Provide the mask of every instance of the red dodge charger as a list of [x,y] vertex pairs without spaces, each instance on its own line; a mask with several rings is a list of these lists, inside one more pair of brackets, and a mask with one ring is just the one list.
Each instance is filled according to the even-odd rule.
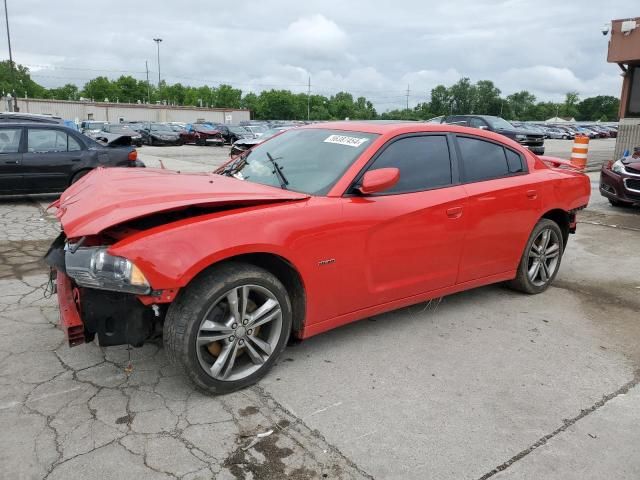
[[97,169],[66,190],[54,205],[64,230],[46,255],[56,280],[62,327],[72,346],[98,338],[100,346],[127,344],[137,346],[162,335],[168,356],[197,386],[214,393],[229,392],[254,383],[267,373],[284,349],[291,335],[302,339],[372,315],[499,281],[528,294],[542,293],[556,277],[569,234],[576,230],[576,212],[587,205],[590,194],[590,179],[562,160],[537,156],[504,136],[481,130],[443,124],[364,122],[335,122],[289,130],[253,148],[208,175],[148,169]]

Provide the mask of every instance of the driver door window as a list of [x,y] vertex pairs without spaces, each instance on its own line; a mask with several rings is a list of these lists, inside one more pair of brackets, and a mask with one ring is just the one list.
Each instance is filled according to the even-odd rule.
[[400,178],[397,185],[379,194],[383,195],[423,191],[450,185],[452,181],[452,171],[446,135],[430,135],[428,136],[418,136],[401,138],[388,146],[368,169],[371,170],[392,167],[398,168],[400,172]]

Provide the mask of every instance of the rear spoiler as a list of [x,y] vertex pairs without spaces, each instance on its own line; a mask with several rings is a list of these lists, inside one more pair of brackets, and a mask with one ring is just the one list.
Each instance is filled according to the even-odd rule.
[[567,160],[554,157],[546,156],[538,156],[546,165],[552,168],[569,170],[581,172],[581,170],[573,165]]

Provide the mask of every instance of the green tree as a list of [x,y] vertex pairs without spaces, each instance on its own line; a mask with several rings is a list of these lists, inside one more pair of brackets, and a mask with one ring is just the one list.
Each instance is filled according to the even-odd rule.
[[475,112],[474,108],[476,101],[476,87],[470,83],[469,78],[464,77],[448,89],[452,102],[452,110],[454,114],[470,114]]
[[43,98],[47,97],[47,90],[32,80],[27,67],[13,63],[15,71],[12,74],[11,62],[8,60],[0,62],[0,91],[4,94],[15,92],[16,97]]
[[64,86],[56,88],[49,89],[47,97],[58,100],[77,100],[79,96],[79,90],[77,86],[72,84],[65,84]]
[[290,120],[295,119],[296,110],[295,105],[295,101],[292,93],[287,90],[277,90],[273,89],[268,91],[264,91],[259,95],[256,113],[256,118],[261,119],[275,119]]
[[510,112],[510,118],[517,120],[528,120],[528,115],[532,114],[535,106],[536,97],[528,91],[521,91],[516,93],[512,94],[507,97],[507,102]]
[[561,116],[575,118],[578,114],[577,105],[579,101],[579,96],[578,92],[573,91],[571,92],[567,92],[565,97],[565,101],[562,107],[561,112]]
[[501,105],[502,101],[500,97],[501,91],[496,87],[492,81],[486,80],[479,80],[475,86],[475,104],[472,112],[479,114],[491,115],[500,116]]
[[355,108],[352,95],[346,92],[339,92],[329,98],[329,110],[333,118],[343,120],[346,118],[354,118]]
[[240,89],[236,89],[229,85],[221,84],[213,93],[213,106],[221,108],[240,108],[242,96],[242,92]]
[[115,101],[115,97],[117,96],[117,90],[109,79],[103,76],[99,76],[87,82],[82,91],[82,96],[101,102],[104,101]]
[[619,99],[612,96],[596,96],[594,97],[589,97],[578,103],[577,108],[578,113],[576,119],[581,120],[595,121],[599,120],[608,121],[618,121],[619,105]]
[[446,115],[451,113],[451,106],[452,98],[449,89],[443,85],[439,85],[431,90],[431,96],[430,100],[429,109],[434,116]]

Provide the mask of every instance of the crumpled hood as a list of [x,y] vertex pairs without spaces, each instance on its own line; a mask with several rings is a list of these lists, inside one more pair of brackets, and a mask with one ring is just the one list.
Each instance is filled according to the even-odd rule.
[[134,168],[97,168],[67,189],[58,200],[50,205],[57,208],[56,216],[60,221],[67,237],[73,238],[97,234],[110,227],[131,220],[160,212],[180,209],[191,206],[251,205],[305,199],[308,195],[253,183],[211,173],[187,174],[167,170]]

